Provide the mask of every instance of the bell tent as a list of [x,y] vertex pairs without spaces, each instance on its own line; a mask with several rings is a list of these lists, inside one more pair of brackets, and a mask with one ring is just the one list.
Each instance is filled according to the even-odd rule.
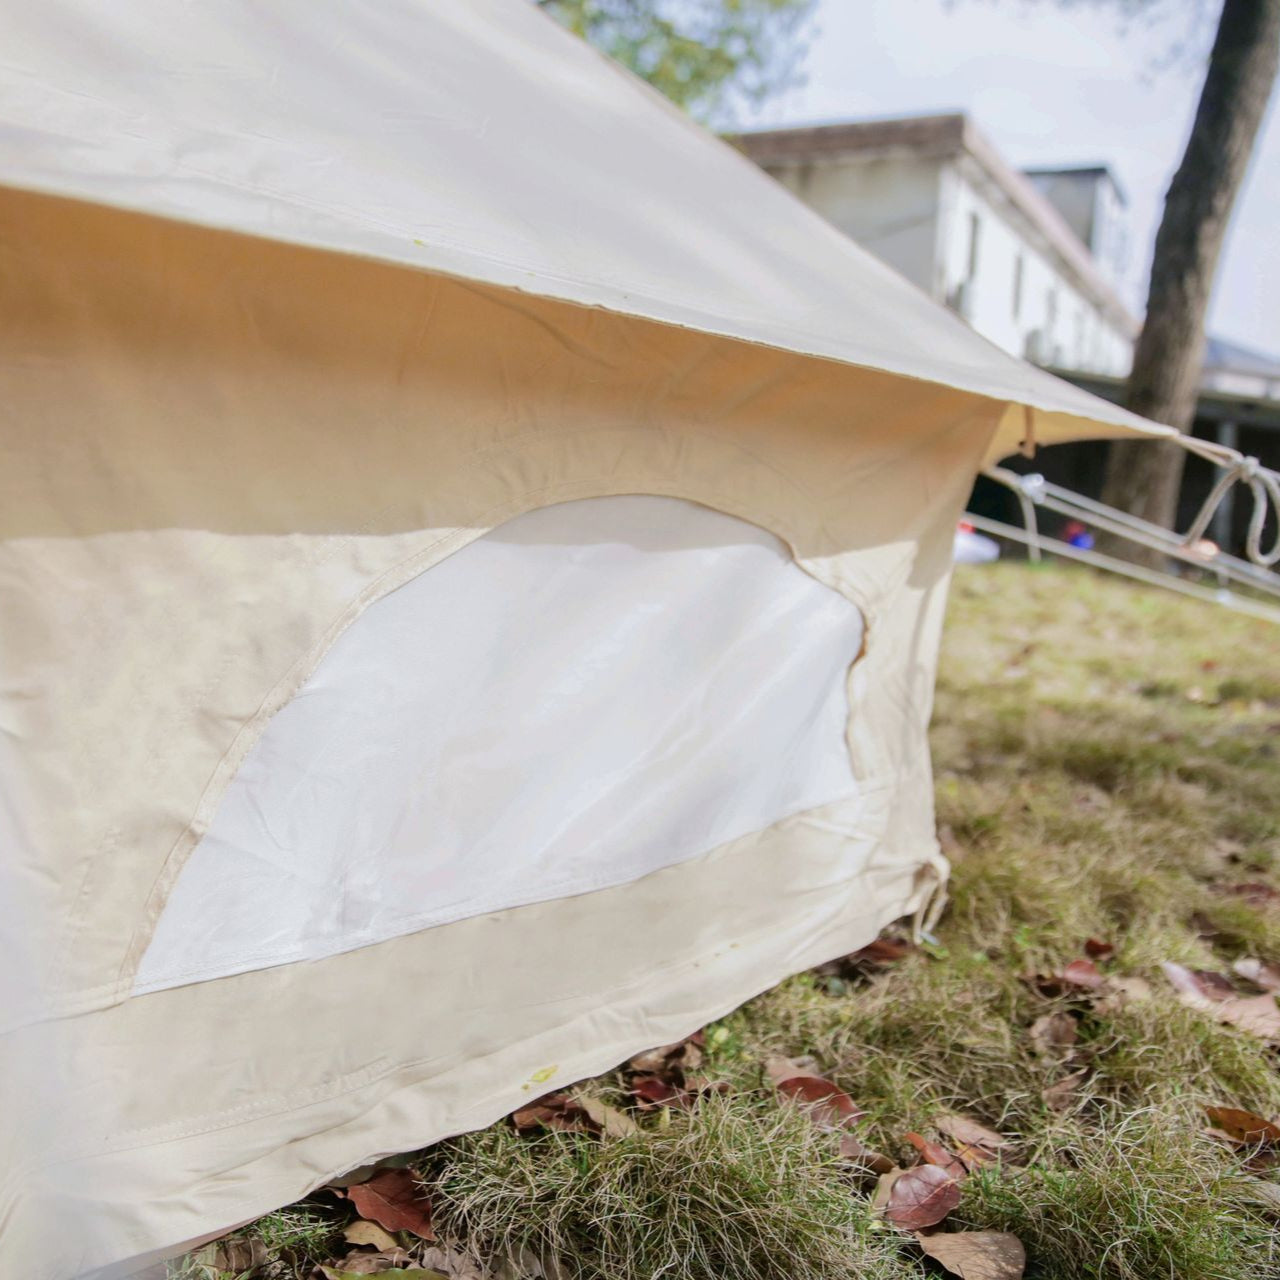
[[2,648],[0,652],[0,1272],[59,1280],[104,1268],[112,1275],[291,1201],[355,1165],[490,1123],[524,1101],[690,1032],[790,973],[863,945],[892,919],[928,909],[947,873],[934,836],[926,731],[955,521],[982,462],[1038,442],[1162,431],[1001,353],[815,216],[737,154],[522,0],[335,0],[329,2],[6,0],[0,114]]

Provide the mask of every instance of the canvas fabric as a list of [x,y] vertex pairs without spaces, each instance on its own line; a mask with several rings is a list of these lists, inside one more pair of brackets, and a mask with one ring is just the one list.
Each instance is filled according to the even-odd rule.
[[[928,903],[946,874],[933,831],[926,733],[956,518],[981,460],[1022,442],[1149,428],[1002,355],[826,228],[733,154],[518,1],[330,6],[214,4],[183,10],[135,1],[3,7],[22,37],[5,48],[0,112],[0,402],[0,1020],[0,1096],[14,1100],[0,1125],[0,1270],[55,1280],[137,1261],[282,1205],[353,1165],[492,1122],[522,1102],[686,1034],[790,973],[866,943],[883,925]],[[851,793],[622,883],[457,919],[349,951],[131,995],[140,963],[183,867],[253,745],[364,611],[509,520],[555,504],[618,495],[676,498],[746,522],[781,540],[801,570],[861,611],[865,642],[846,679]]]

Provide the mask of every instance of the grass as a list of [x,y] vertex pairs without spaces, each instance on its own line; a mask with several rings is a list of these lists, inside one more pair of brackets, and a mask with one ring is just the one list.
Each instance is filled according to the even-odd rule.
[[[523,1139],[505,1124],[439,1146],[418,1159],[444,1229],[496,1274],[634,1280],[906,1279],[931,1274],[912,1241],[883,1226],[868,1208],[870,1188],[833,1159],[830,1142],[763,1084],[760,1065],[769,1053],[808,1057],[868,1111],[862,1138],[904,1164],[913,1156],[904,1134],[927,1131],[940,1111],[962,1111],[1017,1140],[1016,1171],[971,1177],[951,1226],[1014,1231],[1026,1243],[1032,1280],[1272,1280],[1280,1271],[1280,1224],[1259,1191],[1260,1177],[1203,1132],[1206,1103],[1280,1115],[1280,1070],[1270,1047],[1178,1003],[1158,969],[1164,960],[1220,971],[1245,954],[1280,962],[1280,910],[1220,890],[1244,881],[1275,883],[1280,844],[1280,681],[1273,673],[1280,637],[1266,624],[1075,570],[1010,564],[960,572],[953,591],[933,729],[937,807],[955,865],[950,906],[933,945],[868,981],[798,975],[708,1029],[707,1070],[733,1087],[690,1114],[663,1111],[636,1136],[603,1141],[557,1133]],[[1110,972],[1148,980],[1150,998],[1102,1005],[1044,996],[1024,975],[1061,969],[1091,936],[1115,945]],[[273,1215],[240,1234],[264,1241],[268,1260],[258,1274],[301,1278],[335,1246],[333,1210],[302,1206]],[[1036,1051],[1028,1032],[1035,1019],[1058,1009],[1072,1012],[1079,1036],[1070,1065]],[[1045,1101],[1045,1089],[1081,1067],[1087,1073],[1061,1106]],[[611,1074],[583,1088],[621,1105],[620,1078]]]

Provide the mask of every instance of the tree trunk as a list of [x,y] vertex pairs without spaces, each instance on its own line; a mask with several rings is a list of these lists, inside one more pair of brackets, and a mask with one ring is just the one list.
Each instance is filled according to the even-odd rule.
[[[1276,77],[1280,50],[1280,0],[1225,0],[1186,151],[1168,190],[1154,249],[1145,321],[1137,343],[1125,403],[1132,411],[1185,432],[1193,423],[1205,341],[1205,318],[1224,235]],[[1185,453],[1179,447],[1124,440],[1110,446],[1102,500],[1167,528],[1173,527]],[[1113,539],[1104,539],[1105,549],[1156,567],[1163,567],[1163,555]]]

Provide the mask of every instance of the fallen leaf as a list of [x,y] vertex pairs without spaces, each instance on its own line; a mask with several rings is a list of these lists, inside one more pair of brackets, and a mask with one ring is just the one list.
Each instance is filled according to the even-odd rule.
[[632,1136],[641,1132],[640,1127],[627,1115],[592,1096],[581,1096],[576,1100],[594,1124],[607,1136],[617,1138]]
[[359,1246],[371,1246],[380,1252],[385,1252],[398,1248],[398,1240],[377,1223],[363,1219],[358,1219],[345,1226],[342,1233],[348,1243]]
[[700,1031],[682,1041],[648,1050],[631,1058],[626,1066],[636,1073],[664,1075],[695,1069],[702,1064],[702,1051],[705,1040],[704,1033]]
[[393,1277],[403,1277],[407,1280],[449,1280],[448,1277],[437,1271],[418,1268],[403,1269],[399,1268],[382,1269],[378,1271],[339,1269],[322,1264],[318,1269],[321,1276],[328,1280],[364,1280],[369,1275],[383,1275]]
[[1280,991],[1280,967],[1254,958],[1241,958],[1234,963],[1233,972],[1266,991]]
[[[1272,992],[1248,998],[1235,995],[1234,990],[1222,975],[1190,970],[1167,961],[1162,967],[1170,981],[1176,988],[1183,1003],[1209,1014],[1217,1021],[1235,1026],[1265,1040],[1280,1040],[1280,1009]],[[1223,994],[1222,982],[1230,994]]]
[[368,1181],[348,1187],[346,1194],[360,1216],[392,1232],[406,1230],[428,1241],[435,1238],[431,1225],[431,1206],[430,1199],[411,1171],[405,1168],[391,1168],[378,1171]]
[[1105,993],[1095,1006],[1096,1010],[1103,1014],[1113,1014],[1120,1011],[1128,1004],[1150,999],[1153,993],[1150,983],[1141,977],[1123,977],[1109,976]]
[[1070,1109],[1076,1091],[1088,1074],[1087,1069],[1081,1069],[1045,1088],[1041,1093],[1042,1099],[1050,1110],[1061,1113]]
[[247,1239],[232,1237],[214,1241],[202,1247],[192,1256],[194,1262],[220,1272],[225,1271],[239,1274],[266,1265],[271,1259],[266,1244],[258,1238]]
[[1280,1214],[1280,1185],[1274,1182],[1257,1179],[1249,1182],[1249,1189],[1256,1197],[1262,1203],[1274,1214]]
[[658,1076],[636,1076],[630,1083],[629,1088],[640,1110],[649,1111],[664,1107],[689,1107],[692,1103],[693,1097],[687,1090],[668,1080]]
[[917,1239],[924,1253],[938,1262],[948,1271],[964,1280],[1022,1280],[1026,1264],[1025,1248],[1015,1235],[1001,1232],[974,1231],[970,1232],[955,1232],[917,1233]]
[[845,958],[852,963],[864,963],[879,966],[886,966],[900,961],[908,956],[912,949],[910,944],[898,939],[883,937],[877,939]]
[[436,1245],[423,1249],[420,1256],[420,1263],[429,1270],[434,1270],[449,1280],[491,1280],[491,1273],[479,1263],[477,1259],[470,1254],[457,1249]]
[[1263,1039],[1270,1040],[1280,1039],[1280,1010],[1272,993],[1251,997],[1237,997],[1219,1004],[1213,1010],[1217,1020],[1237,1027]]
[[934,1119],[934,1126],[944,1135],[957,1144],[956,1155],[970,1169],[995,1163],[1002,1158],[1003,1153],[1014,1145],[1010,1140],[990,1129],[966,1117],[954,1114],[945,1113]]
[[903,1137],[915,1147],[923,1162],[940,1167],[956,1180],[963,1180],[969,1171],[956,1155],[944,1147],[928,1140],[918,1133],[908,1132]]
[[957,1180],[937,1165],[924,1164],[885,1176],[891,1180],[887,1186],[883,1214],[885,1220],[902,1229],[913,1231],[936,1225],[960,1204],[961,1191]]
[[1089,937],[1084,944],[1084,949],[1087,956],[1095,960],[1112,958],[1115,948],[1113,944],[1104,940],[1094,937]]
[[895,1167],[889,1158],[867,1147],[854,1134],[846,1133],[841,1135],[838,1149],[840,1157],[860,1167],[882,1175],[888,1173]]
[[906,958],[915,950],[914,943],[898,937],[883,935],[858,950],[815,967],[812,973],[823,981],[824,989],[831,995],[845,994],[849,984],[865,982]]
[[352,1277],[364,1277],[376,1275],[408,1275],[433,1279],[438,1274],[429,1269],[421,1270],[411,1255],[403,1249],[397,1248],[388,1252],[369,1253],[361,1250],[354,1250],[341,1259],[318,1268],[316,1274],[326,1278],[332,1277],[336,1280],[348,1280]]
[[546,1096],[512,1113],[511,1120],[517,1130],[523,1133],[544,1129],[597,1136],[601,1129],[577,1100],[564,1092]]
[[634,1071],[642,1073],[659,1073],[666,1069],[671,1059],[682,1048],[679,1044],[656,1047],[634,1056],[627,1063],[628,1068]]
[[1051,998],[1066,996],[1079,996],[1081,992],[1100,991],[1105,987],[1107,979],[1090,959],[1077,959],[1067,964],[1061,972],[1045,974],[1041,973],[1026,976],[1026,980],[1044,995]]
[[1236,994],[1235,988],[1225,975],[1213,971],[1193,970],[1173,962],[1162,962],[1161,968],[1170,982],[1180,994],[1208,1001],[1220,1002],[1234,998]]
[[804,1069],[789,1059],[774,1056],[765,1063],[766,1073],[779,1092],[796,1100],[808,1113],[815,1124],[824,1129],[847,1128],[866,1115],[846,1093],[824,1077]]
[[1208,1106],[1204,1110],[1212,1123],[1234,1141],[1254,1145],[1280,1145],[1280,1127],[1255,1113],[1230,1107]]
[[1091,960],[1079,959],[1069,963],[1062,972],[1062,980],[1072,986],[1088,990],[1097,990],[1105,985],[1106,979]]
[[686,1080],[686,1091],[693,1094],[699,1095],[711,1093],[722,1095],[732,1092],[732,1087],[728,1081],[697,1075],[687,1075]]
[[1078,1036],[1077,1022],[1069,1013],[1060,1010],[1038,1017],[1030,1028],[1029,1034],[1034,1050],[1043,1055],[1054,1056],[1072,1048],[1076,1043]]
[[1129,1004],[1150,998],[1151,994],[1151,986],[1142,978],[1121,978],[1109,977],[1106,990],[1093,1006],[1095,1013],[1104,1016],[1113,1016],[1123,1011]]

